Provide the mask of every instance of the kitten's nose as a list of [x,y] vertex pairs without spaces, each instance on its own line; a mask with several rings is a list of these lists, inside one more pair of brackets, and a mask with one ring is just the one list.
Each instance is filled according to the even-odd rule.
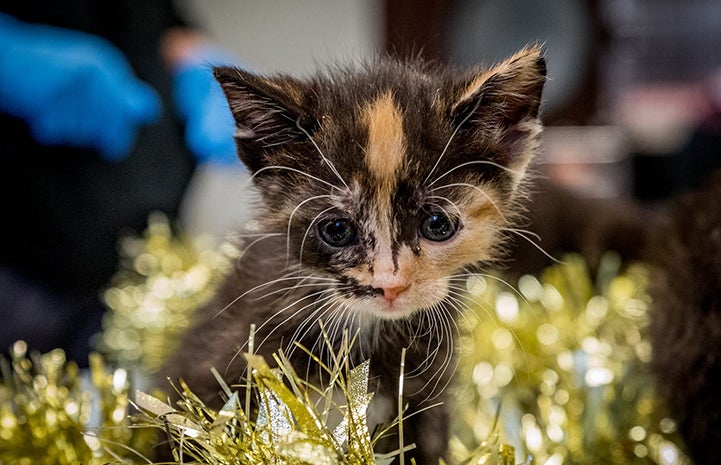
[[411,285],[400,285],[393,287],[386,287],[382,288],[384,297],[386,300],[391,301],[395,300],[398,296],[400,294],[407,289]]

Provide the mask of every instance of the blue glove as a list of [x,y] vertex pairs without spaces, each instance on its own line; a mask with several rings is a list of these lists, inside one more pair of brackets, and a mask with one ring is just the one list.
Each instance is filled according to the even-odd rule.
[[185,123],[185,131],[186,143],[200,163],[208,162],[220,164],[239,164],[234,139],[235,124],[226,99],[219,84],[215,80],[212,74],[212,65],[228,64],[234,61],[218,47],[206,46],[200,48],[193,54],[193,58],[186,60],[175,69],[173,87],[175,104],[179,114]]
[[72,30],[20,22],[9,16],[0,13],[0,111],[26,121],[34,138],[43,145],[68,145],[95,149],[108,160],[115,161],[124,157],[130,150],[140,127],[156,120],[161,112],[160,99],[152,88],[136,78],[122,53],[110,43],[100,37]]

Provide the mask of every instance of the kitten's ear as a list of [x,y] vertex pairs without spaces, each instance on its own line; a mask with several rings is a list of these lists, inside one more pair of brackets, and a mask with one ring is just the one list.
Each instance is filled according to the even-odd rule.
[[506,166],[522,173],[536,150],[538,144],[537,140],[542,128],[539,116],[539,110],[546,73],[546,65],[541,47],[534,46],[523,50],[487,71],[481,73],[466,81],[460,91],[460,95],[451,111],[453,122],[461,127],[486,136],[493,136],[505,159],[501,160]]
[[253,173],[267,165],[268,155],[286,145],[303,138],[304,134],[298,127],[305,113],[303,109],[304,85],[300,82],[289,77],[265,78],[234,67],[216,67],[213,73],[224,92],[236,124],[235,138],[241,159]]

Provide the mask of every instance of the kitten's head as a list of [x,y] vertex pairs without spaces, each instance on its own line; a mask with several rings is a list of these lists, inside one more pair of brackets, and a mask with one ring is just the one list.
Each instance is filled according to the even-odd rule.
[[493,259],[509,222],[517,211],[516,200],[529,163],[537,149],[541,125],[538,115],[546,67],[540,48],[525,49],[492,69],[457,72],[421,64],[381,60],[358,70],[334,70],[305,81],[284,76],[262,77],[235,68],[219,68],[214,72],[226,94],[237,125],[236,138],[240,157],[252,172],[266,207],[260,219],[266,230],[287,233],[289,258],[312,275],[334,279],[337,295],[351,310],[395,320],[440,303],[452,290],[452,276],[470,265]]

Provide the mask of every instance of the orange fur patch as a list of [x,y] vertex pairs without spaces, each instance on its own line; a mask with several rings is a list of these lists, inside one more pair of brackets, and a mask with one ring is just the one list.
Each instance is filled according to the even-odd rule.
[[396,175],[402,163],[406,149],[403,128],[403,117],[401,111],[396,107],[391,93],[387,92],[364,108],[362,118],[368,129],[368,141],[365,154],[366,163],[370,171],[380,182],[391,185],[395,184]]

